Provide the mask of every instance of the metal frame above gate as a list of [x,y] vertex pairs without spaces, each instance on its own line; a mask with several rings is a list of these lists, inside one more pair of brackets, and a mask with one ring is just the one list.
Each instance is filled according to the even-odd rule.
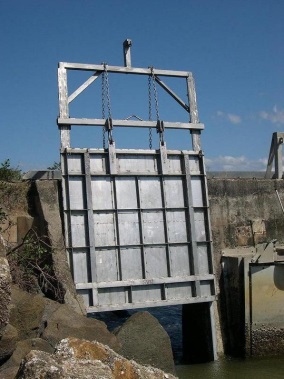
[[[215,300],[215,289],[212,259],[212,244],[206,176],[203,156],[200,145],[200,133],[204,126],[199,124],[193,76],[190,72],[131,68],[130,46],[131,42],[124,43],[125,63],[126,67],[107,66],[108,72],[124,74],[152,75],[157,83],[189,113],[189,123],[163,122],[163,128],[188,129],[192,136],[192,150],[167,150],[166,144],[160,143],[159,150],[120,150],[115,148],[115,143],[109,143],[108,149],[81,148],[70,148],[70,137],[71,125],[88,125],[108,127],[109,119],[81,119],[69,117],[69,104],[105,71],[105,65],[66,63],[60,63],[58,71],[59,99],[60,114],[57,122],[60,130],[64,217],[66,236],[66,244],[70,265],[78,293],[84,297],[87,311],[92,312],[200,302],[211,302]],[[159,77],[185,77],[189,103],[183,102]],[[67,70],[81,70],[93,72],[91,77],[69,96],[67,78]],[[132,127],[157,128],[158,121],[115,120],[111,119],[112,127],[122,126]]]

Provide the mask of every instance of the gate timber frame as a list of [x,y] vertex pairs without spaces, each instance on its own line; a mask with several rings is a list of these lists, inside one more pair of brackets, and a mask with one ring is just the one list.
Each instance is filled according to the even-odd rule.
[[[115,143],[109,143],[108,149],[83,148],[70,148],[71,126],[89,125],[109,128],[109,119],[73,118],[69,116],[69,104],[105,71],[105,65],[69,63],[59,63],[58,74],[59,98],[59,115],[57,122],[60,131],[65,235],[69,261],[77,291],[84,298],[87,312],[93,312],[205,302],[209,303],[210,308],[213,346],[215,339],[214,317],[212,305],[215,299],[215,287],[212,258],[212,242],[204,156],[201,150],[200,135],[205,126],[199,123],[194,82],[191,72],[131,67],[130,40],[124,42],[125,67],[106,65],[108,73],[154,76],[154,80],[189,114],[189,122],[170,122],[162,121],[163,129],[185,129],[190,131],[192,139],[192,150],[166,150],[166,144],[160,143],[159,150],[120,150],[115,148]],[[80,70],[92,72],[91,77],[72,93],[68,95],[67,70]],[[185,78],[189,103],[183,102],[159,77]],[[119,127],[157,128],[157,121],[119,120],[111,119],[112,128]]]

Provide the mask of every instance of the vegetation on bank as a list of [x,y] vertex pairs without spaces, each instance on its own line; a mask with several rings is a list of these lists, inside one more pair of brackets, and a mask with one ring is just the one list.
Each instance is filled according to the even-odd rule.
[[[36,226],[29,230],[20,243],[16,244],[11,242],[12,229],[17,227],[17,211],[28,213],[28,201],[27,196],[31,186],[27,183],[22,183],[22,171],[17,167],[13,167],[9,159],[7,159],[0,164],[0,244],[4,250],[10,266],[10,270],[13,282],[17,284],[22,289],[29,292],[43,292],[46,296],[58,301],[62,301],[64,295],[63,291],[56,278],[53,268],[51,243],[46,235],[41,231],[37,230]],[[55,169],[55,163],[51,169]]]
[[0,168],[0,181],[8,182],[19,181],[22,179],[22,171],[18,168],[20,167],[12,167],[10,161],[10,159],[6,159],[5,161],[1,163]]

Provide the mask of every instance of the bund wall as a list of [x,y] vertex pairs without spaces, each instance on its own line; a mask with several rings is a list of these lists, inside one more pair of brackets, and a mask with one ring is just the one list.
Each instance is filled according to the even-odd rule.
[[258,356],[263,356],[284,354],[284,328],[283,315],[284,293],[284,264],[273,260],[273,253],[256,254],[255,246],[265,246],[273,240],[277,240],[276,246],[284,245],[284,214],[282,208],[284,201],[284,181],[271,179],[231,178],[209,178],[208,184],[212,232],[214,248],[214,259],[218,290],[218,302],[222,339],[219,335],[224,345],[225,352],[235,355]]
[[281,245],[284,243],[284,215],[277,195],[277,191],[281,201],[284,205],[284,180],[249,178],[208,178],[208,188],[210,207],[210,215],[214,248],[215,266],[217,276],[220,276],[220,261],[223,248],[234,248],[240,246],[252,246],[256,243],[264,242],[277,239]]

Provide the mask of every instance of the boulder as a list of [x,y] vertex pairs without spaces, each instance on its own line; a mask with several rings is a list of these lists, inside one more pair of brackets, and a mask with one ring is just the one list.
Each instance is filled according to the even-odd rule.
[[11,279],[9,266],[8,262],[6,258],[0,255],[0,337],[1,335],[1,331],[3,331],[3,328],[8,324],[9,318],[9,309],[11,298]]
[[121,349],[120,354],[128,359],[132,359],[141,364],[151,365],[167,372],[175,373],[175,368],[170,338],[167,333],[155,317],[148,312],[138,312],[133,315],[118,329],[114,332],[118,340],[121,344]]
[[0,379],[15,379],[16,376],[19,369],[19,367],[17,366],[13,367],[9,367],[0,371]]
[[49,353],[53,353],[54,349],[50,346],[48,342],[40,338],[35,338],[31,339],[28,339],[16,342],[15,349],[12,355],[8,361],[2,366],[0,368],[0,373],[2,373],[4,369],[5,370],[6,370],[11,367],[17,367],[18,370],[20,364],[22,360],[31,350],[35,350],[44,351]]
[[52,355],[44,352],[33,350],[24,359],[17,374],[16,379],[69,379],[73,378],[80,379],[136,379],[174,379],[175,377],[160,370],[155,368],[142,366],[133,361],[129,361],[109,348],[97,342],[92,342],[73,338],[69,338],[61,341],[57,346],[56,353]]
[[18,330],[19,337],[20,339],[35,338],[39,336],[39,327],[41,323],[45,308],[46,300],[43,296],[30,294],[26,292],[21,290],[14,285],[12,288],[12,298],[11,305],[10,318],[9,322]]
[[15,349],[16,345],[16,343],[18,340],[18,333],[16,328],[9,324],[5,327],[5,328],[1,338],[0,341],[0,364],[2,363],[10,357]]
[[54,347],[61,340],[68,337],[73,337],[85,339],[90,341],[95,340],[111,347],[116,351],[120,351],[120,345],[114,335],[108,331],[104,322],[92,318],[88,318],[85,316],[79,314],[67,305],[62,303],[45,321],[45,328],[41,337],[50,343],[50,345]]

